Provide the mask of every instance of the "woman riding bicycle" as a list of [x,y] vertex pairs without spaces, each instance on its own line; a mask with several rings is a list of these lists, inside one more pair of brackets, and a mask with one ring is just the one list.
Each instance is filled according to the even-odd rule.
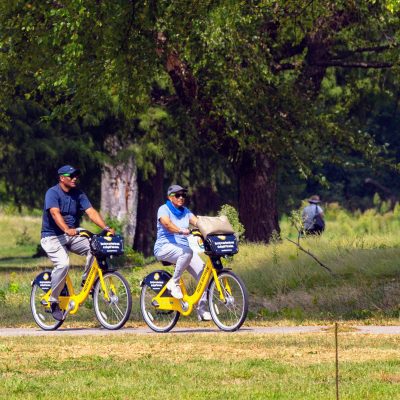
[[[178,185],[171,185],[168,189],[167,194],[168,198],[167,202],[158,209],[157,218],[157,239],[154,248],[154,254],[159,261],[166,261],[175,264],[175,270],[172,278],[167,285],[167,289],[170,290],[172,296],[178,299],[182,299],[183,295],[179,285],[179,281],[185,269],[198,281],[204,267],[204,263],[198,254],[193,252],[189,245],[187,236],[190,234],[189,223],[195,226],[197,225],[197,217],[187,208],[184,205],[188,190]],[[206,294],[205,292],[199,303],[197,310],[199,320],[211,320],[211,314],[207,311]]]

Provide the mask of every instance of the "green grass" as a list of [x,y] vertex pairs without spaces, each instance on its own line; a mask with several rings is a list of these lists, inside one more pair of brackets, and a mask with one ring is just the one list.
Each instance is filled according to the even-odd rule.
[[[282,218],[282,240],[275,240],[269,245],[240,243],[240,252],[226,265],[243,278],[250,293],[250,306],[249,319],[255,322],[277,322],[284,320],[298,324],[306,321],[359,320],[365,323],[395,323],[399,321],[400,311],[400,270],[399,266],[400,252],[400,221],[398,207],[393,212],[381,214],[373,210],[362,213],[350,214],[332,204],[327,211],[327,231],[320,237],[301,238],[301,245],[308,250],[333,271],[334,275],[330,274],[308,255],[284,238],[296,239],[296,231],[287,218]],[[42,268],[50,268],[51,264],[46,257],[32,258],[39,240],[41,218],[37,217],[8,215],[0,214],[0,324],[5,326],[32,324],[29,307],[30,282]],[[142,268],[132,265],[121,270],[131,284],[134,301],[132,321],[140,320],[138,304],[139,282],[149,271],[162,267],[158,262]],[[96,324],[90,300],[74,318],[78,323]],[[71,254],[72,274],[78,287],[80,276],[84,259]]]
[[[93,336],[0,337],[0,399],[40,399],[44,398],[115,399],[308,399],[335,398],[335,353],[333,331],[322,333],[281,335],[241,334],[169,334]],[[400,229],[395,214],[350,215],[341,210],[333,210],[328,216],[327,232],[321,237],[304,239],[301,243],[335,272],[331,276],[312,259],[286,240],[276,241],[269,245],[241,243],[239,252],[228,265],[244,279],[250,292],[251,302],[248,324],[309,324],[341,319],[351,321],[350,328],[339,334],[340,398],[353,400],[366,399],[390,400],[400,398],[400,363],[399,359],[400,337],[351,334],[351,325],[356,318],[358,323],[399,323],[399,297],[400,279],[398,263],[400,252]],[[41,269],[50,265],[46,258],[31,259],[39,238],[40,218],[0,215],[0,326],[34,326],[29,307],[30,282]],[[131,318],[127,326],[137,326],[140,320],[138,300],[140,278],[161,265],[157,263],[144,268],[132,267],[122,269],[132,288],[134,303]],[[76,315],[66,321],[64,327],[97,326],[90,298]],[[75,286],[79,285],[83,259],[73,256],[71,260],[74,267],[71,273]],[[293,228],[285,218],[282,222],[282,237],[296,237]],[[346,233],[339,223],[341,219],[354,226],[354,230]],[[187,321],[182,318],[178,323],[181,327]]]
[[[189,334],[149,335],[116,335],[90,338],[90,346],[87,346],[88,337],[14,337],[0,340],[0,398],[9,399],[69,398],[90,399],[268,399],[335,399],[335,351],[332,333],[308,335]],[[363,336],[343,333],[339,335],[340,383],[339,387],[341,398],[350,400],[369,399],[395,399],[400,397],[400,362],[398,358],[399,337],[381,337]]]

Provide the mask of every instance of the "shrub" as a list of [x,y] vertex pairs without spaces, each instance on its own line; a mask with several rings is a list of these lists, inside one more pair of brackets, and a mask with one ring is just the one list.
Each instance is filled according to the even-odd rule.
[[35,245],[36,243],[36,241],[31,238],[27,231],[27,227],[24,227],[22,233],[16,236],[16,245],[19,246],[28,246]]
[[130,247],[126,247],[124,248],[124,252],[123,256],[115,257],[109,260],[109,263],[114,266],[119,267],[129,266],[130,267],[143,267],[145,264],[145,259],[142,253],[138,252],[134,250]]
[[238,212],[234,207],[227,204],[226,204],[224,205],[223,205],[218,213],[219,217],[223,215],[227,217],[232,226],[239,238],[244,235],[245,229],[243,225],[240,221]]

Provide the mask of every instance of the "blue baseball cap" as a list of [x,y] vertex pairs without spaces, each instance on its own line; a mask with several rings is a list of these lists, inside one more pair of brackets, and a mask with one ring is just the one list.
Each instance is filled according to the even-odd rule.
[[75,174],[75,175],[80,173],[80,170],[75,168],[70,165],[66,165],[61,167],[58,169],[58,175],[69,176],[73,174]]

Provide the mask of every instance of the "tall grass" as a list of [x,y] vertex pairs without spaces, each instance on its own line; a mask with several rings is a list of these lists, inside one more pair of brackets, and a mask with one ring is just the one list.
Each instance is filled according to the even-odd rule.
[[[396,204],[393,211],[382,213],[377,209],[370,209],[363,212],[359,211],[352,213],[342,208],[336,203],[326,204],[324,210],[326,225],[326,230],[322,237],[332,240],[342,239],[362,242],[367,235],[370,247],[375,247],[373,240],[378,240],[378,247],[382,242],[378,238],[385,238],[385,240],[389,240],[388,247],[398,246],[400,243],[399,232],[400,234],[400,205]],[[297,237],[297,231],[292,225],[288,216],[283,216],[280,222],[282,236]]]
[[[342,209],[336,203],[325,206],[326,230],[321,237],[300,238],[300,244],[331,270],[333,274],[324,269],[312,258],[286,239],[297,240],[297,233],[288,216],[281,219],[281,236],[271,241],[270,245],[240,242],[240,252],[226,265],[243,278],[250,293],[250,317],[260,320],[282,318],[300,321],[308,318],[319,319],[341,318],[348,319],[377,319],[398,318],[400,313],[399,301],[400,297],[400,207],[396,206],[393,211],[382,213],[377,210],[351,213]],[[31,320],[27,303],[29,296],[29,283],[40,268],[52,266],[46,257],[32,259],[40,234],[40,217],[20,216],[0,214],[0,304],[11,299],[21,317],[21,324]],[[151,270],[162,267],[157,262],[142,268],[134,264],[122,271],[129,280],[137,303],[140,279]],[[11,322],[16,312],[3,310],[0,314],[0,319]],[[71,255],[72,265],[83,266],[83,258]],[[138,309],[134,308],[133,318],[140,318]],[[91,308],[87,318],[93,319]],[[75,273],[79,280],[80,273],[78,269]]]
[[400,279],[399,257],[400,253],[400,208],[397,204],[393,211],[384,213],[374,210],[351,213],[342,209],[336,203],[325,206],[326,230],[321,236],[300,237],[300,245],[315,256],[322,263],[332,270],[332,275],[311,257],[285,238],[298,241],[298,232],[289,217],[285,216],[281,221],[281,240],[274,240],[267,246],[260,244],[243,244],[231,265],[245,280],[252,296],[253,305],[252,309],[258,317],[288,316],[301,319],[311,315],[338,318],[395,317],[399,317]]

